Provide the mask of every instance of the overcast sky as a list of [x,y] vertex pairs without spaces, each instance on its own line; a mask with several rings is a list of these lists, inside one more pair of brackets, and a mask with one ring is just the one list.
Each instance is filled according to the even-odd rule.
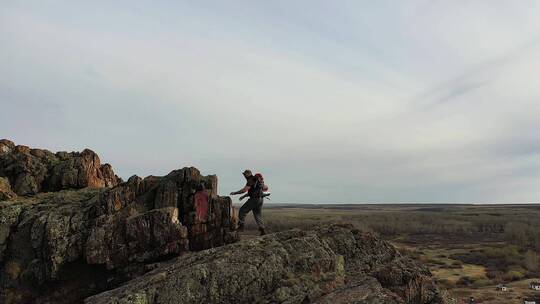
[[263,173],[273,193],[273,202],[324,203],[395,202],[540,202],[540,1],[464,1],[49,1],[0,1],[0,137],[33,147],[71,151],[92,148],[124,178],[134,175],[163,175],[176,168],[195,165],[205,174],[218,174],[221,195],[240,188],[244,184],[241,173],[246,167]]

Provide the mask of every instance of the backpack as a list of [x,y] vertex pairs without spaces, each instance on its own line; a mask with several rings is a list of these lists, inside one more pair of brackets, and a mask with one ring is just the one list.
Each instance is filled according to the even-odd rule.
[[264,184],[264,180],[261,174],[257,173],[255,176],[255,180],[254,184],[250,187],[248,195],[253,198],[262,198],[263,196],[265,186]]

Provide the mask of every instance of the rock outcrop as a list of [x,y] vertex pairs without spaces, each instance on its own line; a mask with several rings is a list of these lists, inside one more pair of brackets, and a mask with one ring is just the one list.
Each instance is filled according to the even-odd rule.
[[135,176],[113,188],[90,188],[43,193],[28,197],[17,197],[9,201],[0,202],[0,303],[74,303],[91,294],[114,287],[119,283],[146,272],[152,263],[170,258],[192,250],[200,250],[236,241],[238,237],[235,230],[236,220],[230,198],[217,196],[217,178],[213,176],[202,176],[196,168],[183,168],[163,177],[150,176],[144,179]]
[[117,304],[213,303],[378,303],[392,304],[403,303],[448,303],[434,283],[428,270],[398,252],[390,245],[369,234],[363,233],[347,225],[334,225],[313,231],[292,230],[273,234],[176,258],[161,264],[150,272],[129,282],[118,288],[87,298],[85,304]]
[[385,303],[447,304],[446,300],[434,283],[428,270],[396,251],[394,247],[370,234],[361,232],[348,225],[331,225],[311,231],[292,230],[238,242],[237,217],[230,198],[218,196],[216,175],[202,176],[196,168],[182,168],[162,177],[150,176],[143,179],[134,175],[126,182],[121,182],[109,165],[101,165],[98,156],[92,151],[55,153],[16,145],[6,140],[0,140],[0,303],[10,304],[37,303],[135,304],[194,303]]
[[65,189],[78,189],[88,187],[112,187],[120,183],[121,179],[115,175],[110,164],[102,164],[97,154],[87,148],[81,152],[61,152],[53,153],[47,150],[37,149],[32,149],[26,146],[16,145],[11,141],[4,139],[0,141],[0,176],[7,179],[13,192],[18,195],[27,196],[34,195],[41,192],[59,191]]

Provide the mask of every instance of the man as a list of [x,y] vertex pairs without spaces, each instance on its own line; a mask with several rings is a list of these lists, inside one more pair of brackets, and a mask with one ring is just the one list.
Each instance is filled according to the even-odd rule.
[[266,233],[262,216],[263,194],[263,182],[259,181],[252,173],[250,170],[246,170],[242,173],[246,180],[246,185],[240,190],[230,193],[230,196],[244,193],[248,193],[249,198],[247,202],[243,204],[239,211],[239,231],[243,231],[245,218],[250,211],[252,211],[256,222],[258,226],[261,235],[265,235]]

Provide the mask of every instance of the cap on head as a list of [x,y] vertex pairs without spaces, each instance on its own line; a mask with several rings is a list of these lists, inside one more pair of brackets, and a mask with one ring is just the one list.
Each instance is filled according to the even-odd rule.
[[242,173],[244,176],[251,176],[252,174],[251,170],[247,169]]

